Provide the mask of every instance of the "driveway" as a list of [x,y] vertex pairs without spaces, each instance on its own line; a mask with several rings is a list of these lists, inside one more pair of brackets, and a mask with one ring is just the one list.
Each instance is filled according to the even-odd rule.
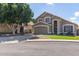
[[50,42],[46,41],[37,41],[39,42],[31,41],[22,41],[18,43],[6,44],[0,44],[0,55],[4,55],[8,56],[6,55],[11,56],[79,56],[79,43],[77,42],[66,42],[62,41],[64,42],[58,41],[48,41]]
[[22,41],[33,37],[33,35],[31,34],[24,34],[26,35],[22,35],[10,36],[0,36],[0,42],[11,41],[16,41],[14,40]]

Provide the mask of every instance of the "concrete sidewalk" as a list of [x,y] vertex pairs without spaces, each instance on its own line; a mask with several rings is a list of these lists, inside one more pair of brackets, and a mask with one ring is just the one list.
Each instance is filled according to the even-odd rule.
[[79,42],[79,40],[75,40],[71,39],[73,40],[69,40],[57,39],[28,39],[25,41],[32,41],[36,42],[40,41],[38,42],[44,41],[42,42],[47,41],[45,42],[49,41],[53,41],[56,42],[54,41],[65,42]]

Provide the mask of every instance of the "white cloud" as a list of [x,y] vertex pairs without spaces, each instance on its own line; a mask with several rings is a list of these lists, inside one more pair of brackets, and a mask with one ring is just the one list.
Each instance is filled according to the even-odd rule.
[[48,4],[51,5],[55,3],[50,2],[46,4]]
[[69,20],[70,21],[79,25],[78,17],[73,17],[69,18]]
[[74,15],[77,17],[79,16],[79,11],[76,11]]
[[75,22],[76,22],[77,18],[78,17],[72,17],[68,19],[70,20],[68,21]]
[[55,4],[53,3],[46,3],[47,6],[53,6]]
[[74,16],[69,18],[69,21],[79,24],[78,20],[79,16],[79,11],[75,11],[77,12],[74,12]]
[[74,17],[71,17],[70,20],[76,20],[78,18]]

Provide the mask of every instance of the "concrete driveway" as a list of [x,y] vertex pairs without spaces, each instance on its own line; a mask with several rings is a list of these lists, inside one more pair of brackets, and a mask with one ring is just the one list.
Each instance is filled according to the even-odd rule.
[[79,43],[77,42],[65,42],[63,41],[64,42],[59,41],[61,42],[57,41],[48,41],[50,42],[46,41],[41,42],[43,41],[34,42],[33,40],[33,42],[31,41],[27,42],[29,41],[21,41],[23,42],[8,44],[0,44],[0,55],[1,55],[5,56],[4,55],[8,56],[6,55],[11,56],[79,56]]
[[0,36],[0,42],[11,41],[16,41],[14,40],[21,41],[31,38],[32,36],[33,38],[33,34],[24,34],[26,35],[22,35],[10,36]]

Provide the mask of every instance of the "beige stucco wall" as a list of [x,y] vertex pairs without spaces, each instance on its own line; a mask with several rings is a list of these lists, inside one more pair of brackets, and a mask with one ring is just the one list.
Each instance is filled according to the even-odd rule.
[[5,24],[0,24],[0,32],[11,32],[11,29]]

